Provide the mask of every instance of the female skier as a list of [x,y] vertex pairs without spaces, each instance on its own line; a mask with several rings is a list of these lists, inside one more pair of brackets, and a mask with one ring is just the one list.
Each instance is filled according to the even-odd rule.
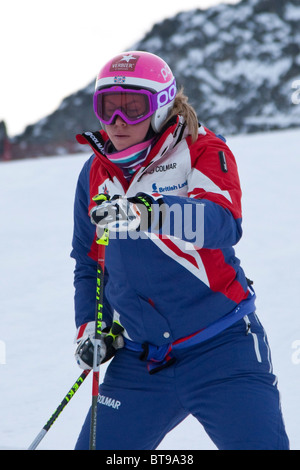
[[[76,361],[84,370],[93,366],[95,303],[98,238],[109,229],[109,238],[105,258],[105,282],[101,344],[98,361],[103,363],[112,357],[99,390],[98,405],[97,449],[123,450],[156,449],[166,434],[190,414],[200,422],[218,449],[237,450],[288,449],[289,445],[282,418],[276,377],[273,373],[266,334],[255,312],[255,293],[236,256],[233,247],[242,237],[241,191],[236,163],[233,155],[223,139],[198,123],[197,117],[182,90],[177,91],[175,79],[168,65],[158,56],[143,51],[129,51],[112,58],[101,70],[97,78],[94,99],[94,111],[102,126],[102,131],[84,133],[77,136],[78,142],[92,146],[93,154],[84,165],[79,177],[75,199],[73,248],[71,256],[75,259],[75,310],[77,333]],[[78,438],[76,449],[89,449],[90,411]],[[115,336],[109,334],[111,327]]]

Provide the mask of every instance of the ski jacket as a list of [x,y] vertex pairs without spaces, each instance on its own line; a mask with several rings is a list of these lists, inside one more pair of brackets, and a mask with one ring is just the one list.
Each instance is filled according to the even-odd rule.
[[[166,345],[216,325],[223,329],[246,314],[254,311],[254,294],[248,285],[247,280],[233,247],[242,237],[241,189],[235,158],[223,139],[200,125],[198,139],[194,144],[181,119],[176,117],[164,130],[140,169],[134,174],[130,184],[124,177],[121,170],[103,155],[103,146],[108,137],[104,131],[94,133],[88,132],[77,136],[78,142],[92,146],[94,153],[86,162],[79,175],[76,191],[74,209],[74,230],[71,255],[75,260],[75,316],[77,328],[95,318],[97,249],[95,227],[90,221],[89,212],[93,205],[92,197],[100,193],[115,195],[133,196],[140,192],[150,195],[158,208],[162,201],[171,212],[174,207],[182,216],[181,232],[171,221],[155,233],[146,233],[135,239],[129,236],[110,239],[105,256],[105,282],[103,320],[109,326],[113,319],[119,321],[125,329],[125,337],[139,344],[146,343],[158,346]],[[190,236],[201,231],[201,236]]]

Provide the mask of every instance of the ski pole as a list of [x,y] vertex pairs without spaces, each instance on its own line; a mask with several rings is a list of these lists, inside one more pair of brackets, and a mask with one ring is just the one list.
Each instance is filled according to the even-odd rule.
[[103,302],[104,280],[105,258],[105,246],[108,245],[109,237],[109,232],[107,228],[105,228],[102,236],[97,239],[98,249],[97,275],[96,286],[96,298],[95,321],[95,341],[94,345],[93,368],[92,393],[91,418],[89,450],[96,450],[96,441],[97,419],[97,410],[99,383],[99,375],[100,364],[98,364],[98,352],[100,348],[102,329],[102,316]]
[[84,370],[71,388],[65,396],[60,404],[42,429],[33,441],[27,450],[35,450],[41,441],[54,423],[58,417],[65,407],[69,402],[83,382],[86,378],[90,371],[91,370]]

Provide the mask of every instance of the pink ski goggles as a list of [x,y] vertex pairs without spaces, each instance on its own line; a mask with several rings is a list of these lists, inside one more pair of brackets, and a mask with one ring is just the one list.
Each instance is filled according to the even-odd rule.
[[171,102],[176,97],[176,84],[174,79],[170,86],[157,93],[151,93],[150,91],[142,89],[127,89],[120,86],[116,86],[96,91],[93,99],[94,111],[98,119],[103,123],[107,125],[114,123],[117,116],[119,116],[128,124],[132,125],[143,121],[152,115],[155,111]]

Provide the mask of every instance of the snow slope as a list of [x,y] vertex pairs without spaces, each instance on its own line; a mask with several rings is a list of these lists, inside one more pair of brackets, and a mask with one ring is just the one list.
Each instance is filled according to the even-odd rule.
[[[26,449],[52,414],[64,396],[81,373],[74,361],[73,284],[73,261],[69,256],[72,233],[72,207],[77,176],[88,155],[76,155],[1,163],[0,170],[0,449]],[[300,393],[300,325],[298,300],[300,265],[299,175],[300,171],[299,130],[234,137],[227,140],[236,156],[243,190],[244,235],[236,250],[247,275],[254,280],[258,298],[258,313],[268,333],[273,353],[274,369],[279,378],[283,410],[292,449],[300,449],[300,413],[298,405]],[[72,449],[91,400],[91,377],[89,376],[40,444],[39,449]],[[215,449],[202,428],[193,418],[188,418],[164,439],[159,449]],[[100,370],[103,377],[105,365]]]

